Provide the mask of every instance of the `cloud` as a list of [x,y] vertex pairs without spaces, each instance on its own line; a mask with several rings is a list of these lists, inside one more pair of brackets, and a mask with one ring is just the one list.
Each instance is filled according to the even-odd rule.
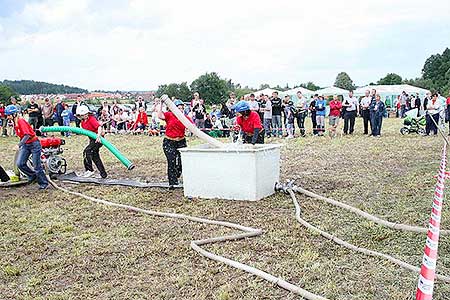
[[[31,79],[65,83],[93,89],[154,89],[160,84],[172,82],[191,81],[204,72],[213,71],[244,85],[258,86],[262,83],[291,84],[313,80],[321,85],[331,85],[339,71],[347,71],[356,82],[362,84],[377,80],[385,72],[412,72],[408,69],[390,70],[388,66],[383,66],[382,59],[391,53],[393,57],[410,57],[425,56],[419,65],[432,53],[423,53],[421,43],[414,49],[389,49],[394,33],[418,25],[449,34],[450,4],[443,0],[432,2],[440,10],[429,10],[429,4],[417,0],[405,1],[328,1],[318,0],[306,3],[299,1],[160,1],[92,1],[48,0],[28,3],[20,11],[0,19],[0,38],[6,42],[0,46],[0,74],[10,79]],[[412,31],[399,38],[419,39]]]

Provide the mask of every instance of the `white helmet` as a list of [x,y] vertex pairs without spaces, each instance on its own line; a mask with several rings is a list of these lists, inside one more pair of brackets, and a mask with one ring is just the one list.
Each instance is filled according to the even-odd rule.
[[77,115],[85,115],[89,113],[90,112],[89,109],[86,105],[81,105],[77,107],[76,112]]

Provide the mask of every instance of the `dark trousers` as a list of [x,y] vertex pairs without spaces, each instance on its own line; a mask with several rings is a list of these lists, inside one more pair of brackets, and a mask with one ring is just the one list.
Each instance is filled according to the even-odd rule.
[[304,125],[306,117],[306,112],[299,112],[297,115],[297,124],[300,130],[300,134],[303,136],[305,135],[305,127]]
[[54,122],[55,121],[51,118],[47,118],[49,119],[44,119],[44,126],[53,126]]
[[38,127],[38,117],[29,117],[29,120],[28,121],[30,125],[31,125],[34,130],[36,130]]
[[311,117],[313,130],[313,134],[316,135],[318,134],[317,128],[316,113],[317,112],[311,112]]
[[344,134],[352,134],[354,131],[354,127],[356,115],[356,111],[346,111],[344,115]]
[[369,133],[368,128],[369,130],[369,123],[372,131],[372,124],[371,120],[370,111],[369,109],[364,109],[363,111],[362,109],[362,114],[364,130],[364,134],[368,134]]
[[178,150],[179,148],[183,148],[187,146],[185,138],[179,141],[176,141],[165,138],[163,141],[163,147],[164,153],[167,159],[168,167],[168,178],[170,187],[178,184],[178,178],[181,176],[182,172],[181,154]]
[[0,181],[2,182],[6,182],[10,180],[9,176],[8,175],[2,167],[0,165]]
[[[25,174],[30,182],[36,180],[40,187],[45,187],[49,184],[43,168],[41,160],[41,150],[42,150],[40,142],[37,140],[29,144],[25,144],[20,147],[17,159],[16,164],[20,171]],[[28,160],[31,155],[33,168],[32,170],[28,165]]]
[[80,127],[81,120],[77,118],[75,118],[75,121],[76,127]]
[[383,117],[382,116],[378,116],[374,114],[371,116],[371,120],[372,134],[373,136],[377,136],[381,135],[381,130]]
[[89,142],[88,146],[84,149],[83,157],[83,161],[84,165],[86,171],[90,171],[92,172],[94,171],[92,162],[93,163],[94,162],[102,178],[106,178],[107,176],[104,166],[100,157],[99,151],[102,146],[102,144],[101,143],[97,143],[94,139],[89,138]]
[[[264,131],[264,129],[260,130],[260,131],[256,140],[256,144],[264,144],[265,129]],[[252,135],[248,135],[244,133],[243,136],[243,143],[251,144],[252,142],[253,137]]]
[[[433,115],[426,114],[426,134],[429,135],[432,131],[434,135],[437,135],[438,131],[438,128],[436,127],[436,123],[437,125],[439,121],[439,113],[437,113]],[[432,118],[433,118],[435,122],[433,122]]]

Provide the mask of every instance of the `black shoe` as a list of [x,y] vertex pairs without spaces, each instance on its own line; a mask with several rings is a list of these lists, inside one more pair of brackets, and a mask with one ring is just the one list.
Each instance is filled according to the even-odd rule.
[[170,191],[175,190],[175,189],[174,185],[169,185],[168,191],[169,190]]

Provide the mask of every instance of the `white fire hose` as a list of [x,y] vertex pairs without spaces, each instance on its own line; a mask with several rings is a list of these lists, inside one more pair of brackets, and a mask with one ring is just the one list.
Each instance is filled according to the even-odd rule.
[[207,143],[217,148],[221,148],[225,147],[225,144],[213,138],[207,134],[202,131],[193,124],[185,117],[184,113],[179,110],[177,106],[173,103],[167,95],[162,95],[161,99],[184,126],[191,132],[196,136]]

